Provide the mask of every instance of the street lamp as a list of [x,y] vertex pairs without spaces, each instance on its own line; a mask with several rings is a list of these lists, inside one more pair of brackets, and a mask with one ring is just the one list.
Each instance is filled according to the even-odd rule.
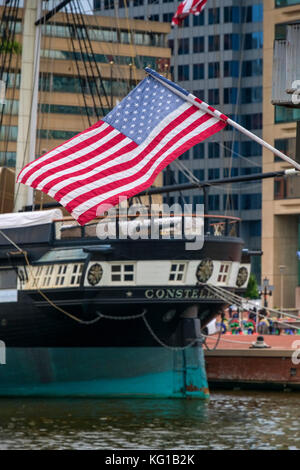
[[110,99],[110,105],[112,110],[113,106],[113,68],[114,62],[112,59],[110,62],[110,79],[111,85],[110,90],[111,94]]
[[133,64],[131,61],[129,64],[129,90],[133,89],[132,88],[132,74]]
[[267,298],[268,296],[272,296],[272,291],[274,290],[274,286],[269,284],[269,279],[266,277],[265,277],[262,282],[262,286],[259,286],[259,293],[261,297],[263,294],[264,302],[264,307],[268,307],[268,302]]
[[283,277],[286,267],[285,265],[281,265],[279,266],[280,276],[280,311],[283,311]]

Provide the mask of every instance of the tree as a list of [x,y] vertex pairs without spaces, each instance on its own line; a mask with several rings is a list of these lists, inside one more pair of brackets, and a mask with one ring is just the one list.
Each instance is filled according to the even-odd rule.
[[248,283],[247,289],[244,296],[250,299],[258,299],[259,297],[258,287],[256,279],[254,275],[254,274],[251,273],[250,276]]
[[21,54],[22,48],[21,44],[14,40],[12,41],[10,41],[6,39],[2,39],[1,43],[0,44],[0,53],[5,52],[9,52],[14,53],[18,55]]

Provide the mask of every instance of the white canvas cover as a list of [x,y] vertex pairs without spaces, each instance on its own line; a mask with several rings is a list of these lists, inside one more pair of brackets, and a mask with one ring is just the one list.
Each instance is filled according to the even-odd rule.
[[0,229],[7,229],[25,227],[47,224],[52,222],[54,220],[63,218],[62,210],[58,209],[51,209],[53,210],[41,211],[37,211],[14,213],[10,213],[0,214]]

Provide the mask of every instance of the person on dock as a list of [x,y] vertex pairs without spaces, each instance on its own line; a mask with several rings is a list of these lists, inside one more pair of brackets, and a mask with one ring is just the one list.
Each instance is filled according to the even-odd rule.
[[268,314],[266,310],[265,309],[261,309],[259,312],[259,319],[257,327],[257,332],[260,334],[271,334],[269,333],[270,329],[270,323],[268,318]]

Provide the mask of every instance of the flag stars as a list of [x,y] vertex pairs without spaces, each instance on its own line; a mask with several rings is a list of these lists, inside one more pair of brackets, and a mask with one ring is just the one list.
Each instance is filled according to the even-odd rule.
[[174,94],[161,84],[157,82],[151,77],[146,79],[122,101],[122,105],[118,104],[110,114],[103,119],[105,121],[127,136],[135,141],[139,145],[145,140],[152,131],[155,132],[154,128],[158,126],[160,122],[166,118],[166,116],[179,107],[184,101]]

